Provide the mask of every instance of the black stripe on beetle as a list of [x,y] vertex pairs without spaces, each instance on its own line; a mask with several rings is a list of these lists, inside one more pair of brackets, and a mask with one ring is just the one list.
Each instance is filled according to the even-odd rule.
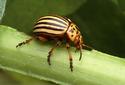
[[43,26],[39,26],[34,28],[35,29],[46,29],[58,31],[65,31],[62,29],[51,27]]
[[58,19],[52,18],[41,18],[38,22],[42,21],[43,20],[52,20],[58,22],[62,24],[67,25],[67,24],[62,21]]
[[39,25],[38,26],[42,24],[43,25],[49,25],[58,27],[62,28],[66,28],[67,27],[59,24],[57,24],[50,22],[39,22],[35,24],[35,26]]

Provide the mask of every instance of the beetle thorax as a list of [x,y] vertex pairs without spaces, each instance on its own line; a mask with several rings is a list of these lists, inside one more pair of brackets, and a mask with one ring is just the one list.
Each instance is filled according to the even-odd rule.
[[67,31],[68,39],[70,39],[70,41],[75,42],[73,43],[77,46],[76,47],[83,43],[82,37],[80,31],[79,31],[77,26],[73,23],[71,23]]

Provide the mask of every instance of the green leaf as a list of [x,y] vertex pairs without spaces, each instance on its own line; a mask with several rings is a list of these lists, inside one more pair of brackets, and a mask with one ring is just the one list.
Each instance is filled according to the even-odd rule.
[[4,14],[6,2],[6,0],[0,0],[0,23],[1,21],[1,20]]
[[15,46],[20,42],[24,41],[24,40],[29,38],[29,36],[28,36],[23,33],[21,33],[16,30],[9,27],[4,26],[0,26],[0,68],[15,72],[36,78],[41,79],[43,79],[66,85],[66,84],[75,85],[84,85],[82,84],[89,85],[124,85],[125,81],[125,75],[124,77],[125,71],[125,61],[124,59],[113,56],[94,50],[91,51],[83,50],[83,57],[81,61],[77,60],[79,59],[79,52],[76,52],[75,54],[75,49],[73,48],[71,48],[71,52],[73,57],[73,61],[74,71],[72,72],[70,71],[69,66],[68,54],[66,48],[65,50],[65,46],[60,47],[56,49],[55,48],[54,55],[53,53],[51,60],[52,64],[50,67],[47,62],[47,57],[49,49],[54,45],[50,43],[43,43],[36,40],[34,40],[30,43],[21,47],[17,48]]
[[123,0],[118,0],[118,6],[123,14],[125,15],[125,1]]
[[12,0],[14,1],[8,0],[7,6],[6,9],[6,14],[4,18],[3,17],[3,21],[2,23],[7,25],[10,26],[17,28],[21,31],[28,33],[30,32],[29,29],[30,31],[33,27],[35,21],[40,17],[46,15],[58,14],[61,15],[66,15],[70,14],[74,12],[84,3],[85,3],[86,0],[77,1],[75,0],[67,0],[69,1],[65,0],[38,0],[40,1],[32,0]]
[[[120,0],[111,0],[113,3],[117,5],[118,5],[118,1]],[[109,1],[110,1],[110,0],[109,0]]]

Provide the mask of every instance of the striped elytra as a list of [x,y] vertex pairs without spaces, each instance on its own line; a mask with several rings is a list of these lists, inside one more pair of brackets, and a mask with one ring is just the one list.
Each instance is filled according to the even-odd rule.
[[63,40],[66,40],[66,47],[69,55],[70,67],[71,71],[73,71],[73,60],[72,56],[70,52],[70,42],[73,42],[76,48],[76,50],[79,50],[80,52],[80,56],[79,60],[81,60],[82,56],[82,49],[85,47],[92,49],[92,48],[88,46],[83,43],[83,39],[81,34],[77,26],[69,19],[65,17],[54,15],[55,16],[51,15],[48,15],[50,16],[44,16],[38,19],[34,26],[33,32],[33,36],[29,39],[18,44],[16,47],[21,46],[24,44],[28,43],[34,39],[38,39],[42,41],[47,41],[52,40],[56,42],[56,44],[51,48],[47,57],[47,61],[49,65],[51,65],[50,58],[52,54],[54,49],[59,46],[60,46]]
[[51,38],[55,38],[56,36],[56,38],[60,37],[58,38],[63,37],[64,33],[65,34],[70,23],[70,22],[65,19],[65,18],[57,16],[44,16],[46,17],[41,17],[36,23],[34,27],[33,33],[36,34],[43,34],[41,35],[46,36],[47,39],[47,37]]

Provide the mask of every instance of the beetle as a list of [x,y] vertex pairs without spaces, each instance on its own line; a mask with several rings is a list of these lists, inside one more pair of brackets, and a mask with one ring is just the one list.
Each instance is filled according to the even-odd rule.
[[17,47],[21,46],[27,43],[28,43],[34,39],[38,39],[42,41],[52,40],[56,42],[56,44],[52,47],[48,53],[47,60],[48,64],[51,65],[50,58],[52,54],[54,49],[59,46],[61,45],[62,41],[66,40],[66,47],[69,55],[69,59],[70,67],[71,71],[73,71],[73,60],[70,50],[70,42],[73,42],[76,48],[76,50],[79,50],[80,51],[80,55],[79,60],[81,60],[82,56],[82,50],[85,46],[86,47],[90,49],[92,49],[92,48],[84,44],[83,39],[83,38],[78,27],[69,19],[68,18],[56,15],[47,15],[49,16],[44,16],[38,19],[34,26],[33,32],[33,36],[29,39],[20,43],[15,47]]

